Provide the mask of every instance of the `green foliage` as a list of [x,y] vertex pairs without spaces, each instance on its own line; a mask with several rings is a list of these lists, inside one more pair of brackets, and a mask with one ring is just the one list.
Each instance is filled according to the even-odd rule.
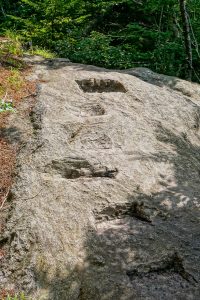
[[7,38],[7,41],[3,43],[1,43],[0,48],[1,54],[5,54],[9,53],[11,55],[20,56],[24,53],[23,52],[21,41],[21,37],[13,31],[7,30],[6,29],[5,34]]
[[[179,8],[179,0],[114,0],[110,1],[96,0],[85,1],[81,0],[18,0],[14,1],[10,0],[1,0],[1,11],[3,12],[0,16],[1,23],[0,28],[1,32],[5,34],[5,29],[14,29],[22,37],[21,42],[31,41],[33,48],[31,49],[34,53],[41,54],[46,57],[50,57],[54,52],[59,56],[67,57],[76,62],[93,64],[110,68],[119,68],[123,69],[132,67],[141,66],[149,67],[155,71],[171,75],[185,77],[185,52],[182,34],[182,23]],[[195,0],[191,1],[187,1],[191,27],[193,29],[191,33],[193,48],[193,57],[196,74],[200,75],[200,55],[198,50],[198,46],[200,42],[200,1]],[[51,52],[45,51],[40,49],[47,49]]]
[[0,64],[3,65],[9,66],[17,69],[21,69],[24,67],[24,63],[20,58],[23,54],[23,50],[21,41],[21,37],[13,32],[12,32],[8,30],[6,32],[6,40],[5,38],[1,39],[0,37]]
[[6,102],[5,100],[1,100],[0,98],[0,113],[5,112],[15,112],[15,109],[13,107],[12,102]]
[[131,66],[131,62],[126,55],[126,53],[122,47],[115,47],[110,45],[112,40],[110,37],[98,32],[92,32],[89,37],[83,38],[79,40],[70,39],[62,40],[58,41],[55,46],[55,50],[62,56],[69,57],[72,61],[84,63],[94,64],[98,66],[105,66],[109,68],[122,68]]
[[43,57],[47,59],[51,59],[56,57],[55,53],[51,52],[51,51],[44,48],[40,48],[36,46],[37,47],[32,48],[28,53],[34,55],[38,55]]
[[24,293],[19,294],[21,295],[9,296],[7,296],[6,300],[29,300],[25,297]]

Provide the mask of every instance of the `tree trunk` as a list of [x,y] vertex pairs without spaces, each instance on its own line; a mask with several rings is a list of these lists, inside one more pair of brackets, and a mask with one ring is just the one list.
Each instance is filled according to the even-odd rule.
[[186,74],[189,80],[193,79],[192,78],[193,65],[192,56],[192,48],[190,34],[190,28],[187,11],[186,6],[186,0],[179,0],[181,16],[182,18],[183,33],[185,48],[186,54],[187,72],[187,74]]

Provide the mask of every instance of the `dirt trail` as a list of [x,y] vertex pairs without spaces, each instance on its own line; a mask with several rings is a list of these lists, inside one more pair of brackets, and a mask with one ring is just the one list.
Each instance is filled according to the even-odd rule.
[[181,90],[175,91],[165,82],[159,87],[155,79],[149,83],[134,76],[131,72],[111,71],[95,67],[76,64],[60,60],[46,60],[36,59],[32,61],[35,70],[29,80],[40,80],[36,106],[28,118],[12,120],[26,141],[19,154],[14,185],[8,199],[11,205],[6,228],[1,240],[7,255],[1,260],[0,283],[3,288],[23,290],[34,299],[70,300],[157,299],[199,299],[200,295],[200,223],[199,202],[200,188],[200,114],[198,85],[191,85],[191,89],[195,90],[195,97],[184,95]]

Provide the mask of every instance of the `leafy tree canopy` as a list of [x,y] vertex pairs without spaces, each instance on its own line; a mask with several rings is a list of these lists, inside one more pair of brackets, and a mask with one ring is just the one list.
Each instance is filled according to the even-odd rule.
[[[93,0],[89,1],[77,0],[0,0],[0,17],[1,25],[0,30],[2,34],[8,29],[14,31],[23,37],[24,41],[31,41],[34,46],[41,46],[49,49],[55,52],[60,56],[67,57],[76,62],[88,63],[111,68],[127,68],[140,66],[144,66],[152,69],[158,72],[181,77],[186,77],[187,70],[186,61],[186,55],[184,41],[183,21],[181,17],[179,0],[117,0],[113,1]],[[200,41],[200,0],[184,0],[187,8],[187,17],[189,26],[194,70],[193,75],[193,79],[197,81],[200,76],[200,56],[198,48]]]

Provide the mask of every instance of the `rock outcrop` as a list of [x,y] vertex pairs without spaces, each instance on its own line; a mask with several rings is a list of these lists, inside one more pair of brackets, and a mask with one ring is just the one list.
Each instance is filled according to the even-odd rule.
[[9,196],[11,207],[4,235],[1,239],[7,254],[2,263],[0,274],[1,287],[23,290],[34,299],[71,300],[80,300],[185,299],[200,299],[200,212],[200,128],[199,85],[188,84],[188,89],[192,89],[193,93],[186,93],[184,89],[179,88],[175,90],[165,80],[159,81],[145,70],[111,71],[95,67],[76,64],[60,60],[35,60],[33,79],[40,79],[39,90],[35,107],[23,125],[29,132],[29,138],[20,152],[15,177],[15,183]]

